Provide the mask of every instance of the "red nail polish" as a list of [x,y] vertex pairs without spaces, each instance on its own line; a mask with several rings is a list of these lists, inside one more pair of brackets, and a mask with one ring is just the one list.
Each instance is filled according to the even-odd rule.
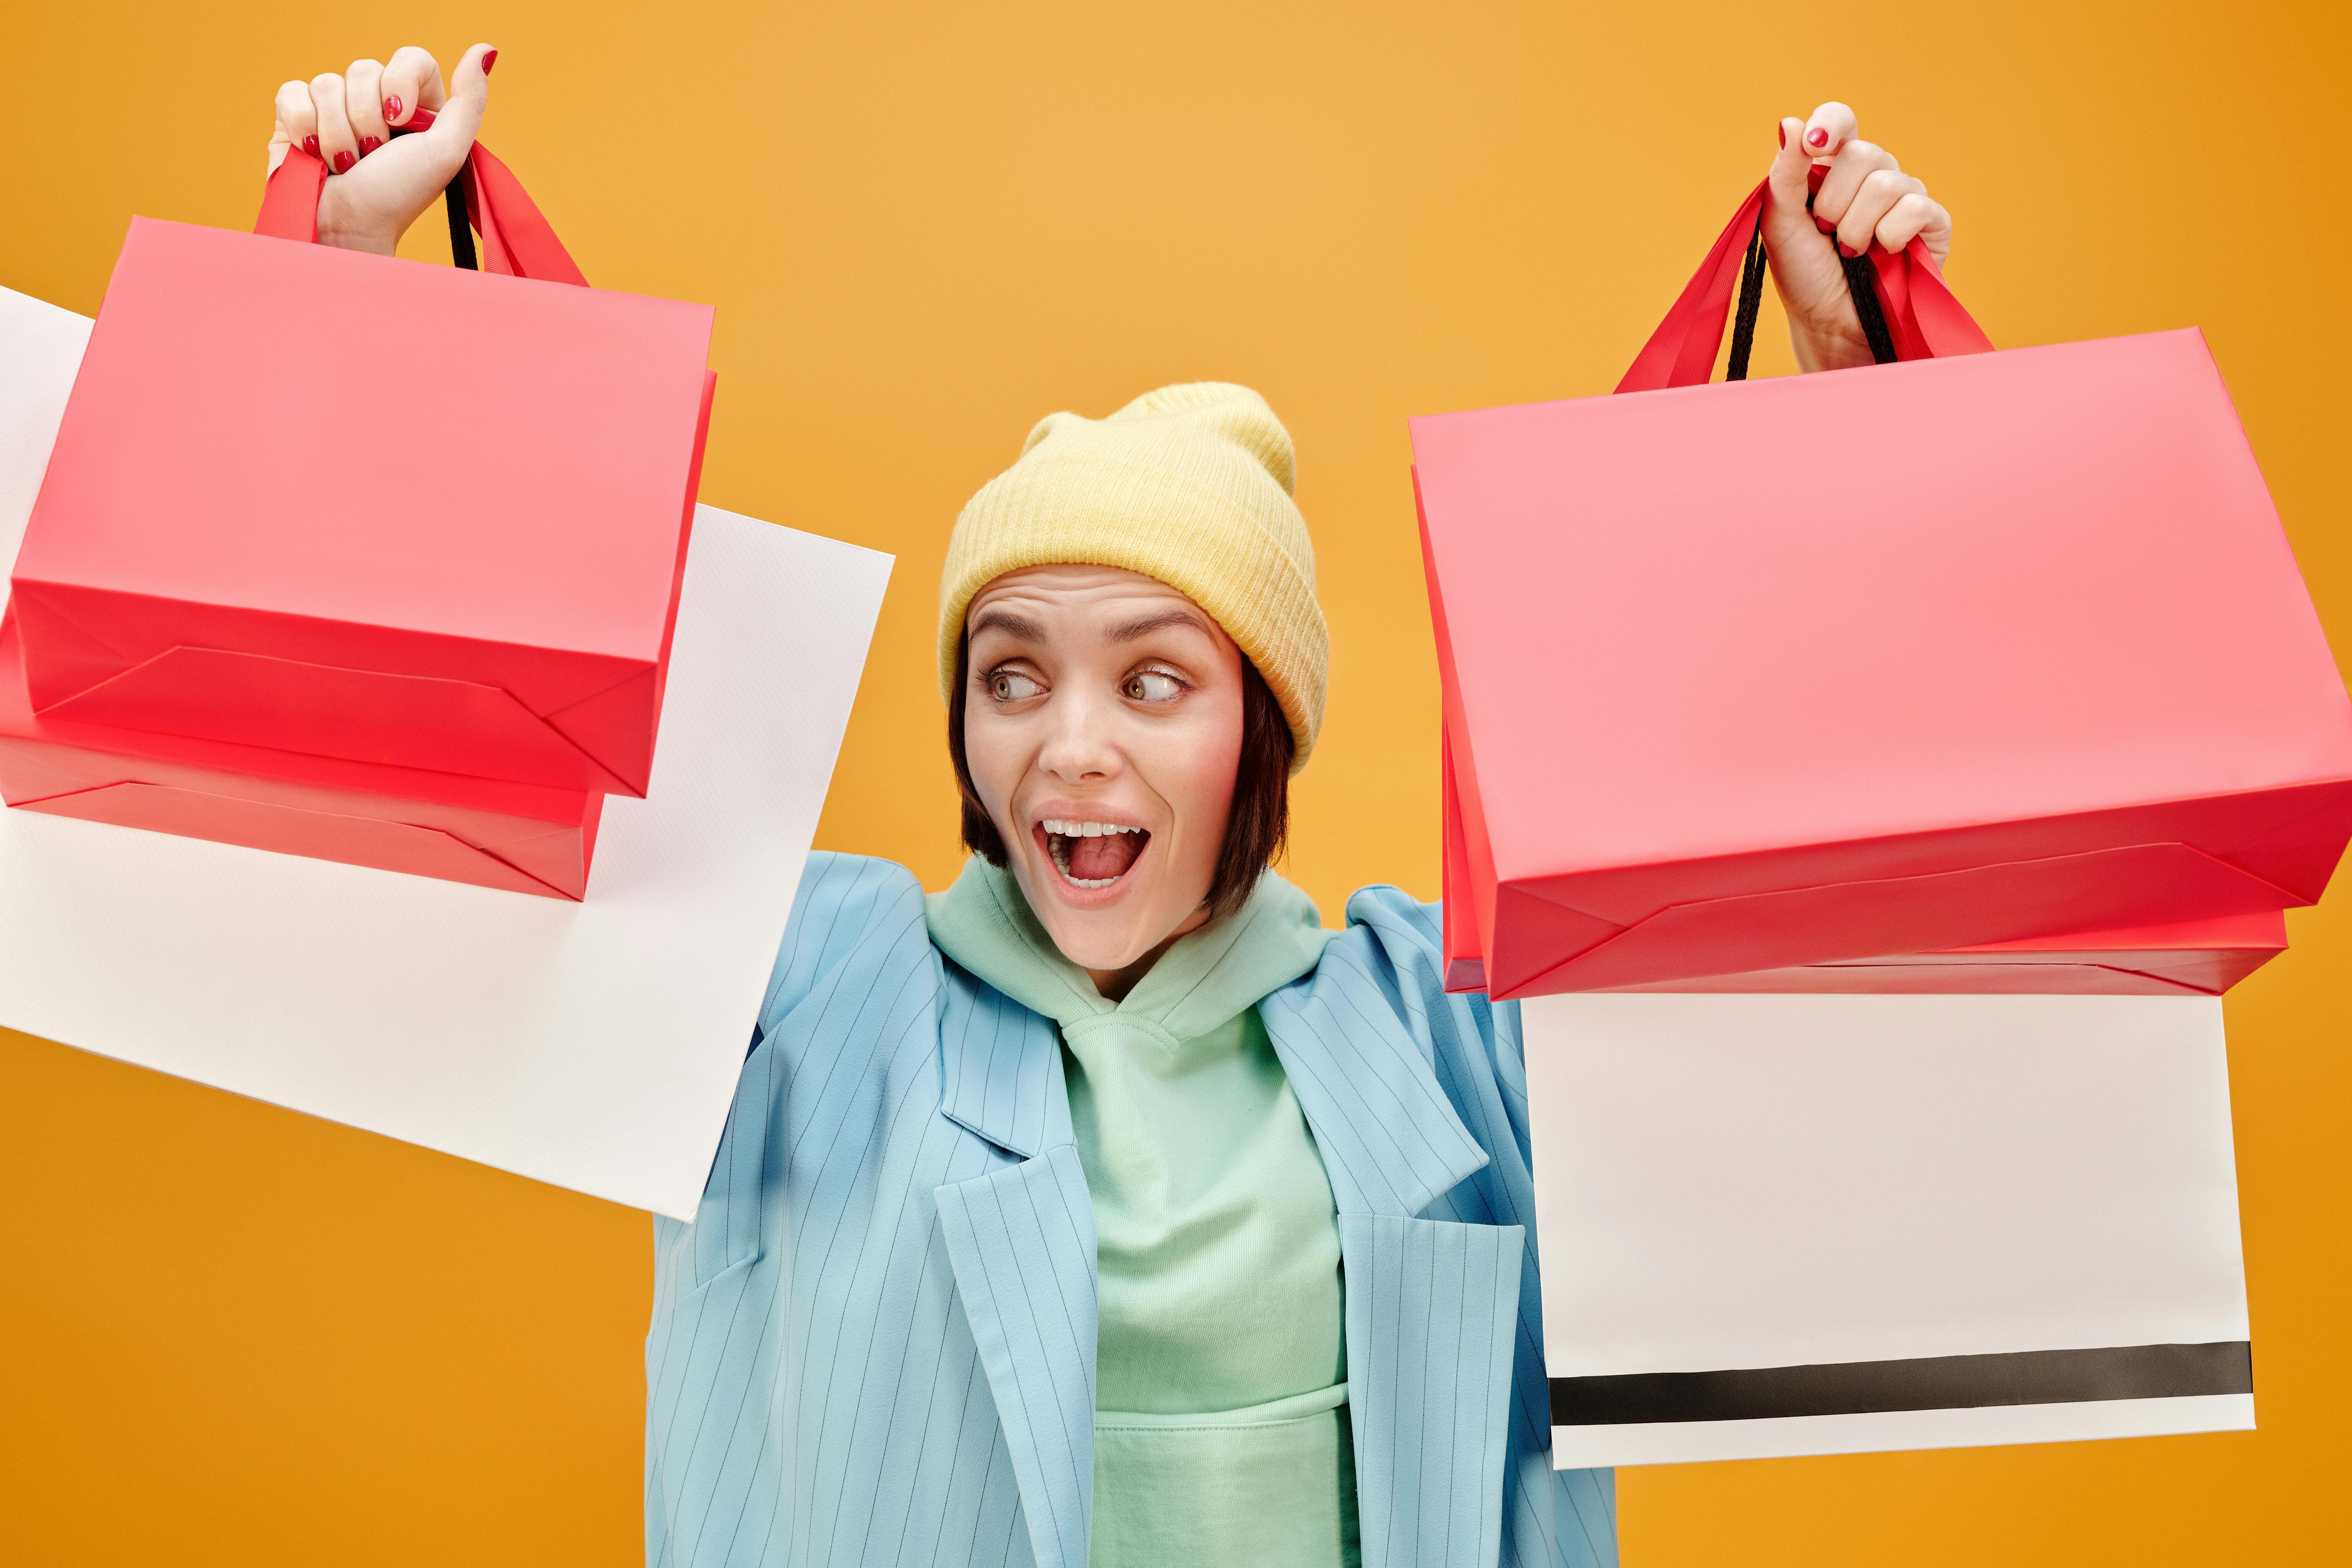
[[1836,225],[1830,221],[1816,215],[1813,219],[1819,231],[1824,235],[1833,235],[1836,231]]
[[1786,137],[1785,125],[1780,125],[1777,130],[1780,146],[1784,149],[1786,145]]
[[488,74],[494,66],[499,54],[495,47],[486,52],[482,64],[482,69],[485,76]]
[[1850,247],[1841,240],[1838,244],[1838,249],[1842,257],[1850,259],[1862,256],[1862,251]]
[[321,154],[317,138],[314,134],[304,137],[303,149],[311,156],[318,157]]
[[388,125],[397,121],[403,107],[403,101],[397,95],[384,99],[383,106],[383,116]]
[[1826,129],[1815,128],[1807,132],[1805,139],[1806,144],[1818,150],[1826,147],[1828,141]]
[[374,152],[383,145],[383,140],[372,134],[362,137],[360,144],[360,155],[363,157]]
[[340,150],[335,155],[333,162],[334,170],[338,174],[346,173],[356,164],[357,159],[351,150]]

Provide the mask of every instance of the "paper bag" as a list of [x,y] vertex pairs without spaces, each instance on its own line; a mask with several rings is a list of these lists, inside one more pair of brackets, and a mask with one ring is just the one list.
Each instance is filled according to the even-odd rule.
[[296,152],[272,178],[271,233],[251,235],[133,218],[12,575],[30,702],[42,716],[567,789],[642,795],[649,774],[709,405],[709,308],[588,288],[504,168],[478,149],[472,186],[493,269],[469,272],[296,242],[313,234],[318,161]]
[[[1412,420],[1417,486],[1470,900],[1494,996],[1598,989],[2276,910],[2317,900],[2352,834],[2352,706],[2220,374],[2194,330],[1990,353],[1920,251],[1880,264],[1898,341],[1937,356],[1821,374],[1704,386],[1759,190],[1616,395]],[[1790,482],[1835,452],[1834,495]]]
[[1573,1468],[2239,1429],[2254,1422],[2220,1000],[2192,996],[1556,995],[1522,1004],[1556,1465]]
[[[719,1143],[853,701],[891,562],[873,551],[705,507],[694,527],[652,786],[645,799],[614,796],[603,804],[590,898],[543,898],[25,810],[0,811],[0,1025],[680,1219],[691,1219]],[[0,289],[0,568],[13,555],[90,326],[87,319]]]

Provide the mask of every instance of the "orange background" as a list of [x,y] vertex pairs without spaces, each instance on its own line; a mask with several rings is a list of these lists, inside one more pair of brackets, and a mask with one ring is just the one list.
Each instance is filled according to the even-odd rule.
[[[720,389],[702,493],[712,503],[897,552],[899,564],[818,843],[899,858],[939,887],[957,863],[929,647],[935,574],[954,510],[1050,409],[1102,413],[1154,384],[1213,376],[1259,386],[1293,428],[1335,644],[1329,726],[1299,789],[1293,872],[1334,919],[1348,889],[1375,879],[1436,893],[1435,683],[1406,480],[1405,414],[1607,391],[1772,150],[1773,119],[1842,95],[1958,217],[1952,281],[1998,342],[2015,345],[2199,323],[2211,337],[2337,647],[2352,651],[2352,528],[2348,528],[2343,8],[2089,0],[1801,12],[1766,5],[1075,4],[627,5],[508,0],[346,9],[16,0],[0,21],[0,284],[93,313],[129,215],[248,225],[276,83],[416,41],[449,58],[478,37],[501,47],[487,139],[522,175],[598,284],[717,303]],[[641,1367],[652,1258],[644,1215],[19,1036],[0,1036],[0,1555],[26,1563],[628,1563],[638,1556]],[[2346,1163],[2340,1152],[2352,919],[2350,890],[2290,922],[2296,951],[2233,994],[2228,1010],[2263,1429],[2252,1435],[1650,1469],[1622,1478],[1624,1553],[1637,1565],[2317,1562],[2347,1552]],[[467,371],[464,342],[385,342],[378,362],[320,377],[355,419]],[[1904,497],[1851,493],[1830,431],[1756,483],[1900,514]],[[447,254],[436,213],[411,238],[415,255]],[[1792,368],[1775,321],[1759,370]]]

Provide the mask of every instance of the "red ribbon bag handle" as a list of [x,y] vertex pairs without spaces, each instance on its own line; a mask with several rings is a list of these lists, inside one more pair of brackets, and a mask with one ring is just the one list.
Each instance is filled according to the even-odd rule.
[[[472,230],[479,230],[483,243],[482,268],[506,275],[586,286],[586,280],[511,171],[478,142],[446,191],[454,255],[459,266],[475,267]],[[324,163],[303,150],[292,149],[269,177],[254,233],[308,243],[317,242],[317,206],[328,175]],[[429,111],[418,110],[413,122],[394,134],[421,131],[433,122]]]
[[[1722,340],[1737,279],[1739,303],[1727,379],[1745,379],[1765,270],[1760,226],[1769,182],[1750,193],[1616,388],[1621,393],[1706,384]],[[1874,242],[1865,257],[1845,260],[1846,279],[1864,331],[1878,363],[1989,352],[1993,346],[1950,291],[1921,240],[1915,237],[1902,252],[1890,253]],[[1813,168],[1810,184],[1817,190],[1826,170]]]

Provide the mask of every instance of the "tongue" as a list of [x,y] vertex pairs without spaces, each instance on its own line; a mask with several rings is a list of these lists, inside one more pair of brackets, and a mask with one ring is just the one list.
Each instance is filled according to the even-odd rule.
[[1089,880],[1114,879],[1126,873],[1143,849],[1144,834],[1121,833],[1075,838],[1070,854],[1070,875],[1075,879]]

